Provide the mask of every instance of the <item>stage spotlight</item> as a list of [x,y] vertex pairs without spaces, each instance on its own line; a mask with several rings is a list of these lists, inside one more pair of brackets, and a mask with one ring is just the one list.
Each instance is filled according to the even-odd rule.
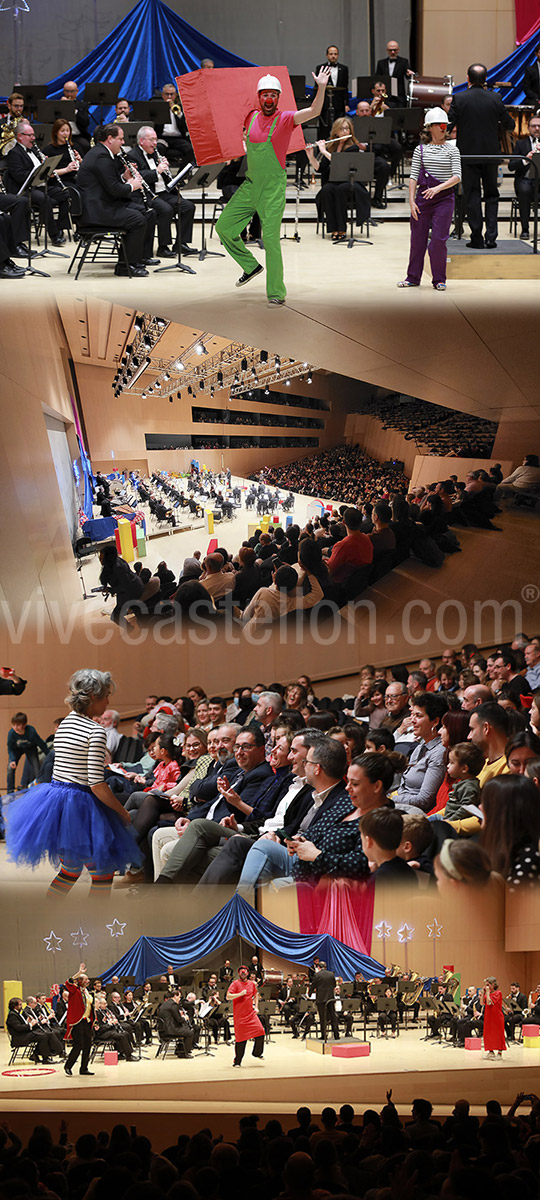
[[261,350],[260,353],[260,362],[265,364],[268,360],[268,352],[265,350]]
[[142,317],[138,316],[136,316],[134,320],[134,328],[139,332],[140,332],[143,326],[143,321]]
[[243,372],[247,371],[248,363],[247,364],[247,360],[244,356],[241,361],[240,368],[241,366],[241,371]]
[[308,384],[312,384],[312,377],[311,372],[308,376],[307,381]]
[[169,397],[169,403],[173,404],[173,397],[171,394]]
[[165,382],[169,381],[170,377],[170,376],[166,371],[163,375],[163,382]]
[[264,390],[264,395],[269,395],[269,388],[266,386]]
[[184,371],[185,367],[180,357],[173,362],[172,366],[175,371]]
[[199,390],[204,391],[204,385],[205,387],[204,380],[201,379],[199,383]]
[[147,394],[144,390],[141,394],[141,398],[144,399],[148,398],[147,397]]
[[222,387],[223,383],[223,375],[222,371],[218,371],[217,376],[217,381],[219,386]]
[[179,390],[177,393],[177,397],[180,401],[181,397],[181,393]]

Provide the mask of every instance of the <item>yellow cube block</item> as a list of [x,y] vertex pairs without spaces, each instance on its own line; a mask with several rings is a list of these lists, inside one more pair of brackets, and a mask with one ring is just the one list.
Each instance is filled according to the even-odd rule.
[[531,1048],[540,1049],[540,1036],[534,1037],[529,1037],[523,1036],[523,1046],[528,1049]]
[[134,561],[134,551],[132,531],[130,521],[123,519],[118,519],[118,529],[121,551],[121,557],[128,563]]
[[23,986],[22,981],[8,980],[3,980],[3,1008],[4,1026],[7,1018],[9,1001],[13,998],[23,998]]

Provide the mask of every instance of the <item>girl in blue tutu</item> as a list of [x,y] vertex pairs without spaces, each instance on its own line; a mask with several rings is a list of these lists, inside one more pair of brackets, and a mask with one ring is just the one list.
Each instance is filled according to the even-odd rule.
[[106,730],[94,721],[109,707],[109,696],[114,687],[110,673],[91,669],[83,669],[74,673],[69,682],[69,694],[66,701],[71,710],[61,723],[54,737],[54,768],[51,782],[39,785],[15,797],[9,805],[6,838],[9,856],[17,863],[34,867],[46,856],[59,870],[49,889],[49,893],[65,894],[69,892],[86,866],[92,878],[91,893],[104,892],[110,889],[115,870],[124,871],[129,864],[140,864],[140,855],[129,816],[104,780],[106,745]]

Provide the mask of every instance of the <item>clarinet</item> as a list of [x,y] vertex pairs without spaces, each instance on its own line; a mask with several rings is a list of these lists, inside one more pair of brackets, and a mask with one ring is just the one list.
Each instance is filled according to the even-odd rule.
[[[149,198],[154,199],[154,194],[149,186],[144,179],[140,176],[142,184],[142,197],[145,208],[149,208]],[[134,163],[133,163],[119,150],[118,156],[126,169],[130,171],[131,174],[135,179],[139,173]]]
[[[158,166],[164,161],[164,157],[155,149],[155,157],[157,161]],[[167,169],[167,171],[162,172],[162,179],[166,176],[168,177],[169,183],[172,179],[171,171]]]

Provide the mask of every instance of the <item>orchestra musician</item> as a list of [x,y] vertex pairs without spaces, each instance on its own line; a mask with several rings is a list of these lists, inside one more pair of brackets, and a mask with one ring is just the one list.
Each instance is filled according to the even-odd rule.
[[55,177],[65,184],[70,181],[75,182],[74,177],[78,171],[82,159],[79,153],[72,144],[71,124],[65,118],[59,118],[54,122],[51,132],[51,142],[44,149],[45,157],[61,156],[61,161],[55,171]]
[[388,98],[391,106],[404,107],[407,101],[405,84],[407,79],[414,75],[407,58],[400,56],[399,51],[399,44],[394,39],[390,39],[386,46],[387,56],[376,63],[375,75],[388,75],[392,79],[396,80],[397,88],[396,95],[392,89]]
[[94,135],[96,143],[83,160],[77,176],[77,186],[81,193],[84,218],[94,225],[127,230],[124,243],[129,269],[120,258],[114,272],[118,275],[148,276],[146,266],[157,260],[152,260],[152,252],[155,217],[154,211],[135,202],[137,195],[143,188],[142,178],[134,166],[125,166],[118,158],[124,144],[124,133],[120,126],[112,124],[98,128]]
[[74,79],[63,83],[63,93],[60,100],[74,102],[75,106],[74,119],[70,124],[73,137],[73,143],[82,157],[90,150],[89,128],[90,116],[88,105],[82,100],[78,98],[78,86]]
[[327,47],[326,54],[326,61],[317,66],[313,75],[317,76],[325,68],[330,68],[330,76],[328,82],[328,86],[319,118],[318,131],[318,138],[323,139],[328,137],[333,122],[347,112],[349,96],[349,67],[339,62],[339,50],[337,46],[332,44]]
[[142,1028],[139,1024],[130,1019],[130,1015],[118,991],[113,991],[108,1002],[108,1010],[117,1018],[120,1030],[129,1038],[132,1051],[141,1044],[143,1035]]
[[476,987],[472,984],[467,989],[461,1001],[459,1014],[454,1019],[453,1027],[454,1045],[464,1047],[465,1039],[475,1033],[481,1037],[483,1029],[483,1006]]
[[126,988],[124,994],[124,1007],[129,1017],[135,1024],[141,1028],[144,1041],[146,1045],[151,1045],[152,1041],[152,1030],[150,1020],[144,1016],[144,1012],[148,1012],[152,1006],[150,998],[150,992],[145,993],[146,998],[142,998],[139,1002],[135,1002],[132,989]]
[[[7,194],[17,193],[25,183],[34,168],[44,161],[45,157],[35,146],[35,134],[32,125],[24,118],[19,121],[15,133],[16,143],[6,156],[6,169],[3,179]],[[53,246],[62,246],[65,242],[64,229],[69,227],[69,207],[67,193],[59,182],[49,181],[47,191],[42,183],[31,187],[31,200],[32,208],[37,211],[41,223],[46,224],[49,237]],[[54,217],[53,205],[58,206],[58,219]]]
[[230,1045],[231,1039],[231,1030],[229,1021],[226,1013],[219,1011],[222,1001],[219,992],[216,990],[209,995],[207,1002],[210,1006],[211,1011],[207,1012],[205,1018],[215,1042],[217,1045],[221,1029],[223,1032],[223,1038],[226,1045]]
[[521,225],[520,239],[528,240],[530,235],[529,228],[530,212],[534,194],[534,176],[533,171],[530,167],[530,161],[533,155],[539,155],[535,160],[540,170],[540,115],[532,115],[529,120],[527,136],[516,141],[513,150],[515,157],[509,160],[508,166],[510,171],[514,173],[514,189],[518,202]]
[[297,1029],[298,1020],[294,1019],[298,1017],[298,999],[293,989],[294,985],[292,976],[288,976],[279,991],[276,1000],[278,1012],[283,1015],[287,1024],[291,1025],[293,1037],[299,1037]]
[[32,1028],[34,1026],[46,1034],[48,1041],[48,1053],[50,1057],[56,1057],[65,1058],[65,1051],[61,1035],[60,1035],[51,1028],[50,1017],[48,1013],[42,1012],[41,1007],[34,996],[28,996],[22,1014]]
[[158,238],[157,256],[161,258],[175,258],[175,251],[170,248],[172,219],[177,220],[180,212],[181,242],[182,254],[193,254],[197,252],[189,245],[192,237],[195,206],[193,202],[167,190],[167,186],[172,180],[168,160],[157,152],[158,135],[151,126],[142,126],[137,132],[137,146],[131,149],[125,157],[134,163],[143,180],[150,189],[149,203],[156,215]]
[[508,1041],[515,1041],[515,1030],[521,1026],[526,1018],[526,1011],[528,1007],[527,997],[520,989],[519,983],[513,982],[510,986],[510,991],[508,996],[503,999],[502,1004],[506,1037]]
[[227,985],[232,981],[234,977],[234,973],[231,964],[230,960],[225,960],[223,965],[219,971],[219,982]]
[[118,1054],[119,1058],[123,1058],[127,1061],[133,1061],[132,1042],[128,1034],[122,1027],[118,1019],[107,1005],[107,996],[100,996],[96,1003],[96,1008],[93,1032],[93,1038],[96,1043],[108,1042],[112,1043]]
[[170,111],[169,120],[164,124],[156,122],[155,129],[158,139],[165,143],[168,159],[180,168],[188,162],[195,161],[193,149],[189,137],[186,120],[182,109],[176,87],[174,83],[166,83],[161,90],[161,97],[169,106]]
[[6,155],[15,144],[15,134],[16,128],[23,115],[24,105],[24,98],[21,93],[14,91],[7,99],[6,103],[7,109],[7,115],[0,123],[0,146],[2,155]]
[[6,1026],[9,1035],[12,1048],[24,1046],[33,1046],[31,1056],[34,1062],[40,1061],[44,1066],[51,1061],[49,1055],[49,1036],[39,1025],[37,1019],[27,1020],[23,1014],[23,1003],[21,998],[16,997],[9,999]]
[[126,98],[118,98],[115,105],[115,122],[118,124],[125,123],[130,121],[131,106],[129,102]]
[[181,993],[177,988],[160,1006],[158,1014],[164,1025],[165,1033],[178,1038],[175,1054],[179,1057],[191,1058],[195,1036],[195,1032],[188,1020],[187,1015],[181,1008]]
[[[351,119],[345,116],[334,121],[328,141],[319,140],[317,144],[321,156],[318,162],[312,147],[306,145],[306,151],[314,169],[320,173],[322,187],[316,199],[317,207],[324,212],[328,231],[332,234],[333,242],[345,242],[346,238],[348,205],[351,197],[351,185],[349,181],[331,181],[330,176],[330,165],[334,154],[345,152],[362,152],[365,148],[356,138]],[[366,187],[355,179],[352,184],[357,226],[369,220],[370,210],[370,198]]]
[[396,994],[394,989],[389,984],[385,987],[383,999],[395,1003],[395,1008],[391,1007],[378,1013],[377,1024],[379,1031],[383,1033],[387,1036],[386,1031],[388,1026],[390,1026],[391,1034],[394,1039],[397,1035],[397,1026],[398,1018]]
[[444,1010],[442,1006],[444,1002],[451,1002],[453,999],[452,993],[448,991],[444,982],[438,981],[437,988],[434,998],[439,1010],[437,1015],[431,1014],[427,1018],[431,1038],[440,1040],[441,1031],[446,1027],[452,1027],[454,1018],[448,1012]]
[[342,995],[341,985],[337,982],[334,992],[334,1009],[338,1026],[343,1023],[345,1031],[345,1036],[348,1037],[352,1035],[354,1016],[353,1012],[349,1011],[347,998]]

